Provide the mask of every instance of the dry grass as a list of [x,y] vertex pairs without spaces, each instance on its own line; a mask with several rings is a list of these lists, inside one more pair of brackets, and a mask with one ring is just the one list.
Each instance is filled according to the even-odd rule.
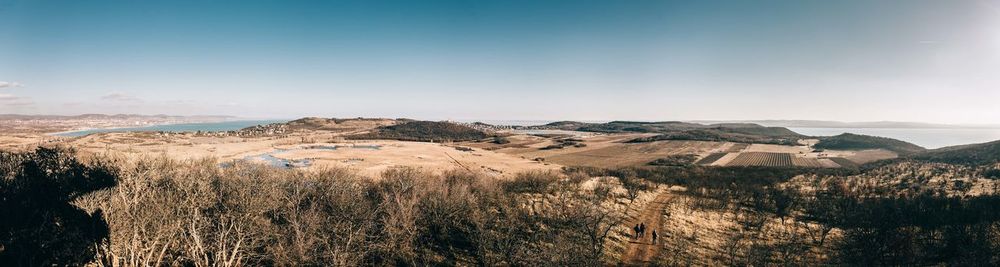
[[627,192],[612,179],[589,179],[576,174],[567,176],[553,172],[526,173],[511,181],[501,181],[478,173],[456,170],[436,174],[404,167],[386,169],[377,180],[358,175],[349,169],[283,170],[252,164],[240,164],[220,169],[213,159],[179,161],[162,157],[111,157],[98,155],[94,159],[114,162],[119,168],[119,186],[80,198],[76,203],[87,210],[103,210],[111,231],[110,242],[99,244],[100,263],[107,265],[358,265],[363,264],[386,265],[534,265],[545,264],[592,265],[610,260],[604,254],[605,244],[621,221],[630,202]]

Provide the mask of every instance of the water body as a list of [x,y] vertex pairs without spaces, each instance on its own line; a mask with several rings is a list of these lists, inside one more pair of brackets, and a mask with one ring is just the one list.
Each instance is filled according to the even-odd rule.
[[[379,145],[316,145],[303,148],[291,149],[275,149],[269,152],[261,154],[246,156],[241,160],[248,161],[253,161],[262,162],[270,166],[280,168],[290,168],[307,167],[312,165],[313,161],[312,159],[291,160],[281,158],[274,156],[276,154],[307,149],[326,150],[352,149],[371,150],[378,150],[382,147]],[[225,168],[231,166],[231,163],[222,163],[218,166]]]
[[378,150],[382,147],[379,145],[316,145],[312,146],[305,147],[305,149],[333,150],[346,149],[353,149],[374,150]]
[[290,160],[279,158],[272,155],[282,153],[290,151],[290,150],[281,149],[277,149],[268,153],[261,154],[248,156],[243,158],[243,160],[250,161],[255,161],[253,160],[261,161],[270,166],[280,168],[307,167],[312,164],[312,160],[308,159],[298,160]]
[[566,130],[513,130],[512,132],[520,134],[537,135],[566,135],[578,137],[592,136],[596,134],[593,132],[572,131]]
[[950,146],[989,142],[993,141],[1000,140],[1000,129],[966,128],[808,128],[790,127],[789,129],[798,133],[811,136],[830,136],[849,133],[887,137],[908,142],[928,148],[938,148]]
[[95,129],[67,132],[55,134],[57,136],[76,137],[95,133],[112,132],[128,132],[151,131],[174,132],[188,132],[201,131],[205,132],[220,131],[233,131],[242,129],[248,127],[276,123],[286,122],[288,120],[243,120],[241,121],[231,121],[208,123],[195,123],[173,124],[159,125],[139,127],[122,128],[102,129]]
[[[479,122],[493,125],[516,126],[539,126],[558,121],[552,120],[459,120],[459,122],[464,122],[468,123]],[[589,123],[605,123],[610,122],[605,120],[569,120],[573,121]]]

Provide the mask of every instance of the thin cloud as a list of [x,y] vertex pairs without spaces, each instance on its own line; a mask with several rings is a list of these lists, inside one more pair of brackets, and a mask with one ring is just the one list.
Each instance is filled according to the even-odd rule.
[[0,106],[5,107],[18,107],[33,106],[35,103],[28,98],[20,97],[14,95],[6,94],[0,94]]
[[0,94],[0,101],[13,101],[21,99],[22,98],[13,95],[7,94]]
[[0,88],[6,88],[21,87],[24,85],[16,82],[14,82],[0,81]]
[[0,104],[0,105],[4,106],[19,107],[31,106],[35,105],[35,103],[30,101],[20,101],[18,102],[14,102],[4,103]]
[[100,98],[103,100],[111,101],[128,102],[142,102],[142,100],[136,97],[130,95],[119,93],[110,93],[112,94],[105,95]]

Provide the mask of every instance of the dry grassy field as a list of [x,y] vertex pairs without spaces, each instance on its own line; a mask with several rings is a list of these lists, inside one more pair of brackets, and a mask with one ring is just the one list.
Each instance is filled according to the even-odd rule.
[[849,151],[828,150],[822,151],[814,151],[805,145],[799,146],[792,146],[765,144],[735,144],[721,146],[721,153],[711,153],[701,158],[696,164],[710,166],[762,166],[785,167],[793,166],[813,168],[837,168],[842,167],[853,168],[860,164],[886,159],[897,158],[897,154],[889,151],[880,149]]
[[[117,152],[133,155],[149,154],[181,159],[213,158],[221,162],[251,158],[272,157],[283,161],[308,162],[307,167],[343,167],[355,169],[364,175],[374,176],[392,166],[408,166],[426,170],[461,168],[502,175],[523,171],[555,169],[565,166],[579,166],[609,168],[643,166],[659,159],[677,155],[693,155],[697,160],[694,164],[710,166],[795,166],[819,168],[831,168],[861,164],[877,160],[897,157],[895,153],[883,150],[837,151],[812,151],[806,142],[797,146],[701,141],[668,140],[630,144],[629,140],[656,135],[638,133],[570,135],[509,133],[502,143],[485,140],[451,143],[429,143],[382,140],[347,140],[344,136],[365,132],[380,126],[397,124],[397,120],[375,119],[352,119],[348,120],[305,118],[284,125],[288,132],[259,136],[243,136],[183,133],[125,132],[93,134],[81,137],[71,138],[34,134],[10,135],[0,137],[0,146],[10,149],[22,149],[40,144],[62,144],[90,154]],[[311,147],[326,146],[348,147],[355,145],[375,145],[381,148],[373,150],[341,149],[307,149]]]
[[[205,137],[177,134],[164,135],[145,133],[107,133],[91,135],[68,141],[64,143],[86,153],[99,153],[118,152],[130,155],[164,155],[171,158],[186,159],[214,158],[221,162],[266,156],[271,156],[283,160],[313,162],[309,168],[339,167],[350,168],[361,174],[373,177],[392,166],[408,166],[432,172],[460,168],[503,176],[524,171],[558,169],[560,165],[540,162],[507,154],[479,149],[460,151],[454,145],[433,143],[384,140],[355,140],[347,141],[322,134],[269,138]],[[377,147],[377,149],[350,149],[354,146]],[[338,147],[341,149],[315,149],[311,147]]]
[[[375,241],[367,248],[347,253],[355,261],[371,260],[356,255],[390,255],[392,251],[405,251],[394,257],[425,262],[474,262],[473,258],[445,259],[446,251],[424,259],[425,249],[412,241],[440,236],[435,227],[426,227],[423,234],[394,241],[395,235],[409,233],[426,220],[415,215],[443,216],[430,224],[464,219],[450,212],[454,208],[494,205],[523,212],[523,217],[502,218],[512,225],[547,225],[534,231],[560,230],[542,238],[532,234],[523,237],[532,250],[508,259],[489,258],[504,254],[481,255],[483,262],[522,262],[526,265],[545,265],[529,260],[542,252],[569,266],[581,261],[573,255],[595,255],[584,262],[628,265],[764,265],[782,263],[793,265],[814,265],[832,262],[844,234],[821,223],[824,205],[838,202],[819,202],[816,185],[828,191],[842,187],[781,180],[836,179],[816,174],[841,172],[819,168],[857,167],[861,163],[897,156],[884,150],[834,151],[811,150],[807,145],[791,146],[672,140],[637,143],[626,142],[644,134],[600,134],[588,136],[552,136],[516,135],[472,141],[440,143],[385,140],[347,140],[337,131],[300,131],[289,134],[255,137],[143,132],[97,134],[75,138],[42,138],[12,135],[1,139],[15,146],[50,142],[73,148],[92,159],[117,158],[131,164],[125,189],[139,185],[153,187],[174,184],[149,181],[148,162],[161,173],[159,179],[189,179],[174,172],[197,174],[237,186],[237,192],[255,201],[265,201],[276,210],[286,209],[286,198],[299,197],[296,190],[284,191],[291,182],[308,189],[318,181],[345,183],[327,185],[339,195],[354,194],[355,199],[336,199],[346,206],[365,199],[364,191],[394,189],[398,182],[414,182],[421,192],[405,202],[390,201],[360,205],[357,212],[371,217],[370,209],[384,204],[401,205],[396,214],[378,214],[387,221],[408,223],[384,239],[411,248],[402,249],[377,246],[384,240]],[[113,202],[107,193],[144,195],[161,190],[168,192],[178,188],[158,188],[141,191],[104,192],[82,202],[89,211],[101,207],[110,217],[113,245],[101,249],[108,253],[120,253],[132,248],[114,247],[126,243],[132,220],[155,218],[140,213],[154,210],[131,202],[131,206]],[[270,228],[266,233],[246,232],[258,238],[281,239],[284,224],[261,219],[259,223]],[[295,259],[280,247],[261,253],[284,262],[322,262],[326,259]],[[635,239],[631,226],[640,223],[658,232],[659,242],[653,243],[649,235]],[[686,159],[680,168],[631,168],[680,158]],[[974,192],[995,192],[996,184],[979,182]],[[931,180],[927,188],[938,188],[942,185],[962,186],[950,180]],[[191,185],[207,194],[219,194],[206,182]],[[733,175],[731,170],[759,170],[758,176]],[[782,168],[706,168],[690,166],[758,166]],[[636,181],[644,180],[658,184],[639,191]],[[270,164],[288,162],[275,168],[241,163],[246,161]],[[572,239],[575,251],[564,250],[558,245]],[[504,202],[473,202],[508,195]],[[161,226],[179,236],[189,230]],[[206,215],[194,214],[171,219],[181,221]],[[375,229],[370,220],[358,220],[358,225]],[[438,196],[452,197],[458,202],[446,204]],[[477,225],[490,225],[489,217],[480,217]],[[488,241],[507,240],[496,236],[480,236]],[[506,236],[509,229],[499,229],[491,234]],[[268,247],[264,239],[253,239],[257,246]],[[241,216],[265,216],[250,210]],[[311,217],[323,209],[306,210]],[[275,197],[254,198],[263,192]],[[171,192],[158,197],[175,197]],[[167,204],[177,200],[158,200]],[[598,168],[562,168],[578,166]],[[338,177],[328,181],[319,178]]]
[[508,137],[510,143],[501,145],[485,143],[463,143],[463,145],[485,149],[529,159],[538,159],[546,162],[567,166],[611,167],[640,166],[665,156],[686,154],[705,155],[720,148],[727,143],[698,141],[663,141],[644,143],[628,143],[624,141],[651,135],[647,134],[605,134],[588,137],[581,137],[577,138],[582,145],[578,147],[572,146],[559,149],[542,149],[557,142],[553,138],[525,135],[519,135]]
[[713,153],[696,162],[695,164],[700,165],[709,165],[717,161],[723,157],[727,155],[727,153]]
[[[506,154],[474,148],[464,151],[455,148],[459,146],[432,143],[393,141],[377,140],[379,141],[360,141],[356,143],[366,147],[378,147],[377,149],[363,148],[351,148],[350,144],[339,143],[307,144],[288,146],[277,146],[289,151],[271,154],[276,157],[295,160],[309,159],[313,161],[315,166],[322,167],[341,167],[353,169],[364,175],[374,177],[393,166],[407,166],[430,172],[439,172],[443,170],[460,169],[485,173],[497,176],[505,176],[521,172],[537,170],[558,170],[561,165],[535,161]],[[334,150],[322,149],[302,149],[307,147],[319,145],[343,147]]]
[[746,152],[741,154],[726,166],[757,166],[780,167],[788,167],[792,166],[792,158],[790,154],[786,153],[758,152]]

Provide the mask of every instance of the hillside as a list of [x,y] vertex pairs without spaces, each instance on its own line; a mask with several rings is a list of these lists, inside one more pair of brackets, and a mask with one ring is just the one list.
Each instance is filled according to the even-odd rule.
[[406,120],[399,120],[380,118],[349,118],[345,119],[337,118],[328,118],[306,117],[284,123],[288,127],[292,129],[322,130],[337,131],[365,129],[372,129],[381,126],[386,126],[404,122]]
[[627,141],[629,143],[637,143],[652,142],[664,140],[680,140],[703,141],[735,142],[740,143],[759,143],[770,144],[793,145],[797,144],[798,136],[785,137],[779,136],[772,136],[752,134],[747,134],[735,132],[727,132],[721,128],[715,129],[700,129],[671,132],[655,136],[638,138]]
[[228,121],[237,119],[236,117],[226,116],[186,116],[152,115],[118,114],[113,115],[97,114],[86,114],[70,116],[50,115],[34,115],[0,114],[0,133],[52,133],[75,130],[132,127],[158,125],[192,123],[207,123]]
[[487,134],[479,130],[469,127],[448,122],[418,121],[411,121],[400,124],[379,127],[367,133],[351,135],[346,138],[351,139],[386,139],[406,141],[429,141],[433,142],[446,141],[467,141],[483,139],[488,137]]
[[307,117],[286,122],[252,126],[234,132],[238,136],[270,136],[286,134],[299,131],[325,131],[345,133],[371,130],[381,126],[386,126],[401,123],[409,120],[401,119],[369,118],[351,118],[347,119],[331,118]]
[[51,120],[63,121],[72,120],[143,120],[166,121],[201,122],[213,122],[238,119],[232,116],[216,115],[183,116],[165,115],[161,114],[153,115],[125,114],[86,114],[66,116],[62,115],[35,115],[13,114],[0,114],[0,120],[34,120],[38,121]]
[[629,132],[650,133],[658,133],[705,128],[705,125],[672,121],[666,122],[645,122],[623,121],[612,121],[612,122],[596,124],[591,124],[580,127],[574,130],[591,132],[618,133]]
[[915,159],[927,161],[953,164],[976,165],[990,164],[1000,162],[1000,140],[992,142],[977,144],[954,146],[931,150],[911,156]]
[[914,144],[890,138],[873,136],[845,133],[840,135],[828,137],[824,137],[813,147],[820,149],[849,150],[876,149],[883,149],[895,152],[901,155],[908,155],[925,151],[927,149]]
[[653,137],[636,139],[631,142],[648,142],[660,140],[694,140],[711,141],[752,142],[782,144],[795,144],[798,139],[804,136],[783,127],[766,127],[751,123],[739,123],[703,124],[675,121],[651,122],[623,121],[614,121],[606,123],[588,123],[568,121],[561,121],[540,126],[552,129],[607,133],[659,133],[664,135]]
[[879,121],[857,122],[828,121],[816,120],[746,120],[744,121],[691,121],[691,122],[711,124],[712,123],[747,123],[778,127],[793,127],[816,128],[902,128],[939,129],[954,128],[959,127],[963,128],[994,127],[998,125],[972,125],[950,124],[939,124],[915,122],[895,121]]
[[579,122],[573,121],[558,121],[539,126],[538,127],[551,129],[570,130],[575,130],[582,127],[592,124],[590,123]]
[[765,127],[754,124],[749,125],[751,126],[744,125],[737,127],[728,126],[716,128],[717,130],[725,132],[736,133],[750,135],[755,135],[773,137],[783,137],[791,139],[796,139],[806,137],[800,134],[783,127]]

